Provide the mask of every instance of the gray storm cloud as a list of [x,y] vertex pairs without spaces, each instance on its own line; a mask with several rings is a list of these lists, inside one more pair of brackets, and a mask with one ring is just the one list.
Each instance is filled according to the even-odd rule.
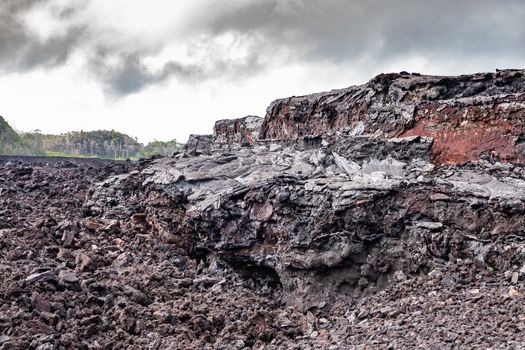
[[[89,52],[95,52],[86,56],[86,66],[92,74],[98,78],[104,85],[107,92],[112,95],[122,96],[138,92],[148,86],[160,83],[175,75],[183,80],[200,75],[200,68],[195,65],[183,65],[173,61],[166,62],[161,70],[156,71],[147,67],[142,61],[146,58],[157,53],[159,49],[153,50],[149,47],[135,47],[131,50],[125,47],[112,46],[100,48],[95,40],[97,29],[96,22],[73,25],[69,25],[65,34],[52,36],[43,40],[28,29],[22,16],[35,7],[46,5],[51,0],[1,0],[0,5],[0,70],[4,72],[25,72],[33,69],[42,68],[50,69],[63,64],[78,50],[82,48]],[[83,9],[86,3],[73,2],[70,6],[51,14],[55,19],[64,20],[74,16]],[[114,65],[107,63],[116,58],[119,64]]]
[[498,56],[521,57],[525,51],[525,27],[522,22],[525,15],[525,3],[521,0],[399,0],[395,1],[379,0],[330,0],[326,1],[308,0],[285,1],[276,0],[232,2],[230,7],[221,7],[222,11],[206,19],[210,33],[250,33],[262,36],[274,47],[286,47],[305,60],[354,61],[364,56],[379,63],[395,56],[411,54],[453,56],[459,59],[470,56]]
[[[43,42],[28,30],[20,18],[24,12],[50,0],[3,0],[0,4],[0,68],[4,71],[25,71],[37,68],[51,68],[63,64],[78,50],[95,53],[86,56],[86,67],[102,83],[109,94],[123,96],[139,92],[149,86],[159,84],[173,78],[186,82],[193,83],[216,77],[236,79],[263,71],[267,66],[292,63],[329,62],[340,64],[342,68],[355,67],[359,61],[371,71],[386,64],[391,60],[416,55],[427,58],[438,66],[442,60],[468,66],[471,61],[522,63],[525,52],[525,3],[521,0],[396,0],[250,0],[219,0],[205,3],[193,20],[185,43],[191,47],[196,42],[202,47],[210,46],[205,63],[201,54],[190,64],[183,64],[173,59],[154,69],[144,62],[160,53],[163,46],[172,44],[180,38],[174,33],[173,38],[160,38],[154,50],[149,47],[137,47],[136,42],[114,46],[108,45],[101,50],[96,40],[97,20],[71,26],[66,34],[49,38]],[[212,50],[214,39],[226,34],[242,39],[249,54],[241,60],[234,60]],[[71,6],[55,15],[67,18],[82,10]]]
[[162,69],[156,71],[152,71],[142,63],[140,59],[135,57],[126,57],[124,63],[115,69],[109,69],[105,79],[107,86],[111,87],[111,92],[121,95],[125,95],[138,92],[146,86],[161,83],[174,75],[186,79],[200,71],[196,66],[191,68],[171,61],[165,64]]
[[[257,54],[252,54],[239,61],[216,56],[209,62],[202,62],[198,59],[192,64],[182,64],[173,60],[165,62],[161,68],[152,68],[145,64],[146,59],[156,54],[148,50],[129,52],[131,53],[114,52],[110,49],[104,49],[102,53],[91,56],[88,60],[89,71],[96,76],[104,85],[107,94],[113,96],[125,96],[139,92],[149,86],[163,83],[172,78],[190,84],[196,84],[212,78],[219,78],[226,75],[238,77],[245,76],[263,68]],[[208,54],[213,55],[213,49]],[[117,63],[108,63],[116,60]]]
[[[82,40],[85,30],[83,26],[71,26],[66,34],[49,38],[46,40],[42,40],[29,31],[22,19],[22,15],[33,7],[45,4],[48,0],[2,0],[0,3],[0,70],[7,71],[25,71],[40,67],[53,67],[64,63]],[[60,13],[55,15],[65,19],[72,14],[73,9],[65,9]]]

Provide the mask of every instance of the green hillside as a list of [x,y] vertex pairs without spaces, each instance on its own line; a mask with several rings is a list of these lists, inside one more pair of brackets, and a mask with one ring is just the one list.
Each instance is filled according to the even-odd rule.
[[21,138],[2,116],[0,116],[0,153],[5,154],[12,153],[16,153],[21,144]]
[[113,130],[83,131],[74,131],[59,135],[44,134],[40,132],[27,132],[18,134],[7,122],[4,118],[0,117],[0,154],[9,155],[61,156],[72,157],[91,157],[111,159],[134,159],[150,157],[154,155],[168,156],[182,149],[183,145],[178,143],[174,140],[166,142],[155,141],[144,146],[135,139],[125,134]]

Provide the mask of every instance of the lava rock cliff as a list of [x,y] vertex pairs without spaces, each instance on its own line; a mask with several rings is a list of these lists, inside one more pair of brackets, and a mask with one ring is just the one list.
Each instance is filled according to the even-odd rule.
[[325,303],[334,303],[347,294],[356,297],[373,294],[386,287],[399,276],[416,275],[430,271],[434,260],[469,259],[492,269],[505,270],[509,265],[518,264],[525,251],[519,244],[503,252],[505,244],[524,234],[525,188],[525,169],[521,164],[525,156],[523,125],[525,118],[525,71],[507,70],[498,72],[452,77],[439,77],[405,73],[380,75],[364,85],[323,93],[277,100],[270,105],[264,119],[253,117],[217,122],[213,135],[191,137],[184,154],[145,163],[139,171],[111,178],[93,187],[85,209],[87,215],[129,221],[139,214],[151,231],[205,263],[219,259],[246,276],[251,276],[284,291],[284,300],[307,309]]

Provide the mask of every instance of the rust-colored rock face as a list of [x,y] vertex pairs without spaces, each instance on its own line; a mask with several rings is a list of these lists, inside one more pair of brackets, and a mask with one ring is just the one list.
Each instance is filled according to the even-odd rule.
[[416,74],[383,74],[363,85],[311,95],[278,100],[270,105],[261,129],[261,139],[291,140],[308,135],[316,136],[343,129],[351,129],[354,135],[373,134],[377,137],[387,138],[401,136],[428,136],[434,138],[433,157],[436,163],[452,163],[472,161],[484,156],[492,156],[508,162],[522,162],[524,158],[520,143],[523,127],[525,100],[525,72],[520,70],[506,70],[496,72],[452,77],[423,76]]
[[454,105],[448,102],[433,102],[420,105],[415,114],[415,125],[403,132],[400,136],[412,136],[416,135],[432,137],[434,141],[432,152],[435,163],[462,163],[478,159],[483,156],[493,157],[508,162],[525,162],[525,154],[520,142],[524,133],[525,109],[525,94],[521,94],[492,99],[466,99],[468,100],[458,99]]

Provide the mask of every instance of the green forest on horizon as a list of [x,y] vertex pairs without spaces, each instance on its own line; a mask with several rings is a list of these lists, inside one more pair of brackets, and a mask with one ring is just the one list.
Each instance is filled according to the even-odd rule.
[[182,150],[184,146],[175,140],[165,142],[161,141],[154,141],[144,145],[139,143],[137,139],[125,134],[112,130],[82,131],[73,131],[58,135],[44,134],[37,130],[32,132],[16,132],[4,118],[0,115],[0,155],[78,157],[87,157],[120,160],[146,158],[158,155],[163,156],[169,156]]

